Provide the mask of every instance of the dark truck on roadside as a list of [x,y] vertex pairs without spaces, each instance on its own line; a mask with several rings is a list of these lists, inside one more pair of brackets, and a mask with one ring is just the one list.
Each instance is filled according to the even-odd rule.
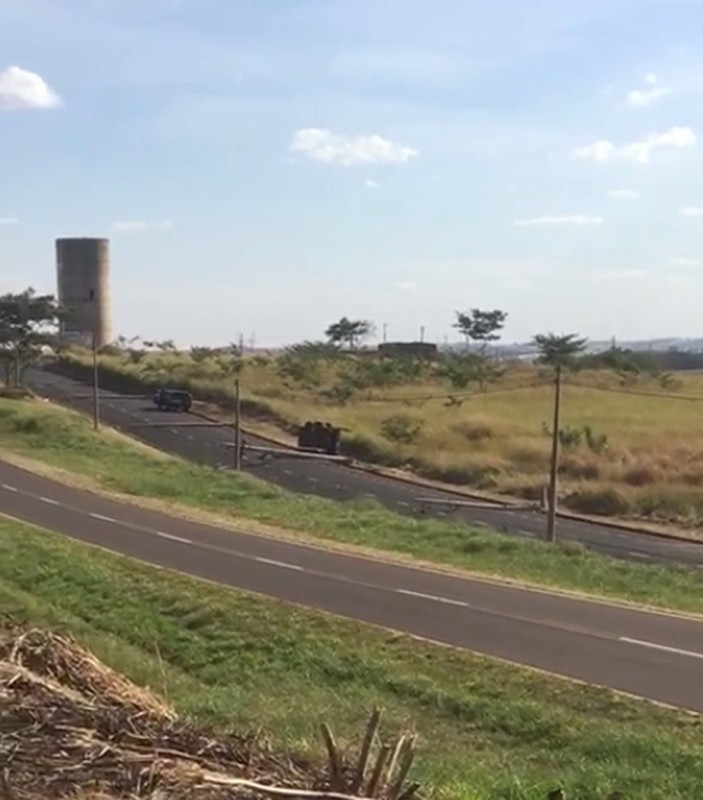
[[153,395],[153,401],[159,410],[167,410],[174,411],[189,412],[192,406],[192,397],[190,393],[183,390],[167,388],[158,388]]

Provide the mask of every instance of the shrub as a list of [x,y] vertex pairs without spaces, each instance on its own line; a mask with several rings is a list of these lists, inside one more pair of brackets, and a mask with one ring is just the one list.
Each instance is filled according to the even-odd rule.
[[451,427],[452,432],[470,442],[477,442],[493,438],[495,433],[492,427],[483,421],[463,420],[453,424]]
[[640,487],[656,483],[659,479],[659,475],[654,467],[647,465],[635,465],[628,469],[622,476],[622,480],[630,486]]
[[638,511],[643,515],[668,521],[682,520],[697,521],[703,516],[703,497],[697,492],[689,489],[677,487],[653,487],[642,491],[637,495],[635,503]]
[[381,429],[383,436],[391,441],[404,444],[413,444],[419,439],[423,425],[421,421],[404,414],[396,414],[384,419],[381,424]]
[[602,516],[616,516],[625,515],[632,512],[632,504],[630,499],[614,488],[609,487],[604,489],[590,489],[573,492],[564,498],[563,502],[566,507],[572,510],[586,514]]
[[560,475],[573,479],[580,480],[598,480],[601,476],[601,469],[599,465],[592,462],[585,461],[574,455],[567,455],[560,460],[559,469]]

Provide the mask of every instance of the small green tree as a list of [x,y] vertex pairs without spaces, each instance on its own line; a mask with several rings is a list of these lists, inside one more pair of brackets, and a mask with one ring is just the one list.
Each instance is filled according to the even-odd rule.
[[573,333],[558,335],[550,333],[547,334],[538,334],[533,337],[532,344],[538,351],[538,362],[552,367],[573,368],[578,367],[578,360],[586,348],[588,340]]
[[325,334],[330,343],[340,346],[346,345],[350,350],[356,350],[362,341],[373,333],[374,327],[370,321],[366,320],[350,320],[345,316],[338,321],[332,324],[326,329]]
[[41,356],[43,347],[56,345],[56,335],[61,313],[55,297],[51,295],[38,295],[31,287],[21,293],[15,294],[10,293],[0,296],[0,359],[6,384],[20,386],[26,369]]
[[455,312],[456,320],[453,327],[459,331],[468,345],[472,343],[479,345],[480,351],[485,351],[489,343],[500,339],[501,332],[504,327],[508,314],[500,309],[484,310],[475,308],[467,312]]
[[547,540],[552,542],[556,540],[557,487],[559,462],[561,400],[562,372],[565,368],[573,368],[577,366],[579,358],[586,348],[587,340],[573,333],[560,335],[550,333],[534,335],[532,343],[538,352],[538,362],[553,368],[555,388],[553,412],[552,443],[548,496]]

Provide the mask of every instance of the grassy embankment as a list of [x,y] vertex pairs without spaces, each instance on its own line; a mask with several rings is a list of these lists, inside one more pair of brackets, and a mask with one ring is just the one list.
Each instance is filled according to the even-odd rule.
[[343,738],[357,734],[371,706],[378,704],[386,711],[387,731],[410,727],[419,730],[421,746],[416,776],[434,795],[472,800],[542,800],[548,790],[562,784],[570,800],[598,800],[617,787],[631,800],[691,800],[703,784],[703,736],[698,718],[501,663],[207,584],[133,562],[0,517],[0,610],[16,620],[72,633],[106,662],[137,682],[164,693],[181,712],[222,728],[253,729],[263,726],[278,746],[309,754],[321,720],[331,722]]
[[485,574],[641,603],[703,613],[703,577],[698,570],[615,561],[571,545],[555,546],[484,531],[448,521],[410,519],[389,512],[368,501],[338,503],[318,498],[292,494],[249,476],[228,474],[159,454],[108,430],[96,435],[86,417],[40,402],[0,399],[0,452],[31,458],[56,470],[80,476],[85,485],[123,494],[145,503],[156,499],[190,514],[210,513],[230,524],[277,535],[291,535],[337,546],[355,546]]
[[[351,429],[344,439],[353,455],[380,464],[406,467],[426,477],[521,497],[536,498],[548,472],[549,437],[545,430],[551,418],[552,389],[532,367],[514,366],[484,394],[478,392],[456,404],[448,399],[462,394],[437,375],[437,366],[418,367],[419,375],[392,386],[358,391],[343,404],[329,397],[330,389],[345,383],[341,375],[360,369],[350,360],[317,364],[315,388],[303,389],[300,384],[281,376],[277,359],[259,356],[245,359],[241,374],[245,413],[257,424],[288,431],[305,419],[323,418]],[[638,517],[697,526],[703,519],[703,431],[700,402],[684,399],[692,395],[703,401],[703,375],[682,373],[665,391],[652,379],[641,377],[631,389],[655,397],[623,392],[614,373],[581,373],[569,380],[579,383],[565,387],[563,427],[581,440],[565,445],[561,467],[561,503],[574,511],[627,518]],[[131,354],[117,351],[101,358],[104,376],[144,389],[167,383],[189,387],[197,397],[233,408],[233,377],[226,359],[214,356],[195,360],[187,353],[151,352]],[[64,363],[87,367],[89,357],[76,353],[65,357]],[[590,444],[583,428],[589,425],[592,435]],[[598,443],[603,435],[608,439],[605,449]]]

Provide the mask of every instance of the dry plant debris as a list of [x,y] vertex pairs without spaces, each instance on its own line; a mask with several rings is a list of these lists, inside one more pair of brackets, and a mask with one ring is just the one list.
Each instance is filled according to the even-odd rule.
[[159,698],[127,681],[70,639],[40,630],[0,629],[0,799],[5,800],[53,799],[67,797],[150,798],[154,800],[221,800],[244,797],[287,797],[341,800],[352,797],[410,800],[419,787],[407,780],[415,753],[415,738],[404,734],[396,742],[384,743],[379,738],[380,712],[374,710],[357,756],[352,758],[338,746],[329,727],[321,727],[329,763],[315,767],[275,753],[260,736],[225,737],[204,731],[183,720]]

